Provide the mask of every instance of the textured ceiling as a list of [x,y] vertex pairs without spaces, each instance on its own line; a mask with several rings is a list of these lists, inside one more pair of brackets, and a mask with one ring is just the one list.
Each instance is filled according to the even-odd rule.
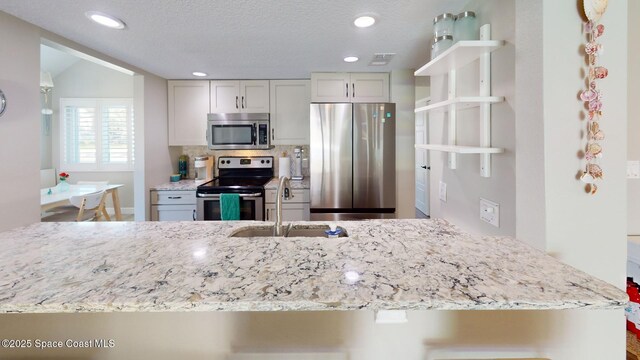
[[[52,32],[168,79],[192,78],[191,72],[197,70],[209,73],[208,78],[264,78],[307,78],[312,71],[388,71],[399,68],[417,68],[427,61],[430,36],[433,16],[446,11],[454,12],[461,9],[468,0],[134,0],[0,0],[0,9]],[[122,19],[127,25],[127,30],[113,30],[96,25],[87,19],[83,13],[90,10],[106,12]],[[368,64],[375,52],[392,52],[398,54],[388,66],[371,68]],[[353,20],[359,15],[373,13],[379,20],[372,28],[362,29],[354,27]],[[341,60],[346,56],[359,56],[360,62],[348,64]]]

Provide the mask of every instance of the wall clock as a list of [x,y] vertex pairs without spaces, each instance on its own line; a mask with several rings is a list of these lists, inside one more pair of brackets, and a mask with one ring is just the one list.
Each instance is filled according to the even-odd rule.
[[0,89],[0,116],[2,116],[6,108],[6,98],[3,92]]

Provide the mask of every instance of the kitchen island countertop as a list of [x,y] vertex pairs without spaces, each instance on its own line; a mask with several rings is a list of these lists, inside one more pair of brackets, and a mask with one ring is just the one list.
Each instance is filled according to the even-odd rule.
[[[265,311],[387,309],[392,310],[457,309],[561,309],[574,308],[607,309],[622,308],[628,300],[625,292],[511,238],[499,237],[475,238],[442,220],[376,220],[338,223],[350,234],[345,238],[228,238],[230,234],[241,228],[266,224],[262,222],[136,222],[40,223],[0,233],[0,269],[0,313],[151,311]],[[313,222],[300,222],[301,226],[314,226]]]

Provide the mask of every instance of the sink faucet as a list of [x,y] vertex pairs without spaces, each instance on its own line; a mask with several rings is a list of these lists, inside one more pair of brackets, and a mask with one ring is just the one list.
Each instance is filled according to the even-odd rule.
[[279,184],[277,189],[276,198],[276,209],[274,229],[274,236],[283,236],[282,225],[282,202],[283,198],[288,199],[293,197],[290,190],[290,185],[289,178],[285,176],[281,176],[279,180]]

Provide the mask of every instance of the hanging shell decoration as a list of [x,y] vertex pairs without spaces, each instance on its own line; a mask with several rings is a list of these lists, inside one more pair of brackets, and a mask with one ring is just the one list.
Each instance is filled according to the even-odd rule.
[[604,174],[602,169],[598,162],[603,156],[603,148],[599,141],[605,140],[605,135],[600,127],[600,123],[603,113],[602,93],[598,88],[598,81],[604,79],[608,76],[608,69],[598,64],[598,58],[601,54],[603,50],[603,46],[599,41],[605,30],[604,25],[597,23],[606,10],[608,0],[583,0],[584,11],[589,20],[585,25],[584,29],[587,34],[587,41],[585,45],[585,52],[588,57],[589,68],[588,75],[588,89],[581,92],[580,98],[585,104],[586,109],[588,109],[588,120],[587,143],[585,149],[585,168],[580,179],[587,184],[586,189],[589,194],[596,194],[598,187],[595,182],[604,178]]

